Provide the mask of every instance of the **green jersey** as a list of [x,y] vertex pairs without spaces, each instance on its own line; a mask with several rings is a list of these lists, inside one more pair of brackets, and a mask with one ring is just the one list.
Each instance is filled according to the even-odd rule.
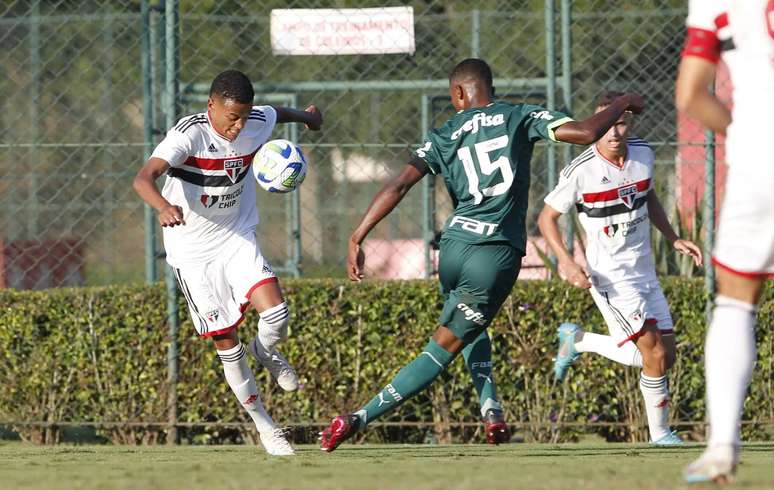
[[526,252],[526,215],[530,182],[530,162],[535,142],[540,139],[554,139],[554,129],[571,120],[567,115],[534,105],[492,102],[488,106],[460,111],[442,126],[429,132],[423,145],[415,151],[416,156],[425,161],[431,173],[442,175],[455,208],[454,213],[446,221],[443,236],[467,243],[508,242],[523,254]]

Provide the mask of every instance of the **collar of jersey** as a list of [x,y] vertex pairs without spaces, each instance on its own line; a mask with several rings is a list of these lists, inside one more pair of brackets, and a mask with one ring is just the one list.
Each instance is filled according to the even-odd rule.
[[461,110],[457,112],[457,114],[461,114],[467,111],[479,110],[490,107],[496,103],[497,102],[493,101],[491,102],[485,106],[481,107],[470,108]]
[[210,119],[209,110],[205,112],[209,127],[215,135],[216,135],[222,139],[229,142],[233,142],[235,140],[231,140],[225,136],[219,133],[215,127],[212,124]]
[[622,171],[626,168],[627,164],[630,159],[630,151],[628,147],[628,143],[626,143],[627,147],[627,155],[623,165],[619,166],[619,165],[607,159],[597,148],[597,143],[595,142],[592,146],[594,153],[605,162],[617,169],[617,170]]

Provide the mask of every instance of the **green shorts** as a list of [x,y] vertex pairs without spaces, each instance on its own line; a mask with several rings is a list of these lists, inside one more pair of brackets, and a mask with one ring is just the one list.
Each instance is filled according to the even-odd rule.
[[513,287],[521,265],[522,253],[506,242],[496,242],[489,244],[469,244],[451,239],[442,239],[440,243],[439,277],[445,304],[438,323],[448,328],[460,339],[467,344],[473,340],[490,324]]

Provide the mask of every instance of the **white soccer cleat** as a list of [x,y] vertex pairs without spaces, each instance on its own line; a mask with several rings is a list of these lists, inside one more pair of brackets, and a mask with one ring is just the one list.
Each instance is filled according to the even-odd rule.
[[720,446],[713,448],[707,448],[701,457],[683,469],[683,477],[689,483],[695,483],[714,482],[722,485],[732,483],[738,459],[738,454],[733,446]]
[[288,391],[294,391],[298,389],[298,377],[294,369],[284,357],[275,348],[270,352],[260,343],[257,337],[250,343],[250,351],[269,372],[283,390]]
[[270,432],[263,432],[259,434],[262,445],[268,454],[274,456],[290,456],[295,455],[295,451],[287,438],[288,432],[288,428],[276,428]]

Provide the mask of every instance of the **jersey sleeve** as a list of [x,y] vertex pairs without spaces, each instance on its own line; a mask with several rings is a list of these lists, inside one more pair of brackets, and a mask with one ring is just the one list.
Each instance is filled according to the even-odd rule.
[[424,143],[413,151],[414,156],[424,161],[427,165],[427,167],[431,173],[436,174],[440,173],[441,169],[441,162],[442,162],[439,149],[433,139],[434,132],[431,131],[426,135]]
[[687,27],[686,40],[682,53],[682,57],[693,56],[703,58],[715,64],[719,61],[721,50],[721,41],[718,31],[728,25],[728,17],[721,2],[717,0],[689,0],[689,12],[686,23]]
[[267,106],[253,106],[251,113],[250,119],[252,119],[262,123],[261,131],[264,132],[266,139],[269,139],[277,123],[277,112],[274,107],[266,105]]
[[530,141],[536,141],[540,139],[546,139],[557,142],[554,132],[556,128],[573,120],[568,115],[561,112],[548,110],[540,106],[534,105],[524,105],[518,108],[521,112],[523,119],[521,123]]
[[151,157],[159,158],[165,161],[172,167],[178,167],[182,165],[192,153],[192,145],[188,136],[184,133],[172,128],[167,133],[166,137],[157,145],[152,154]]
[[545,197],[544,202],[556,210],[563,214],[569,212],[575,204],[579,202],[579,184],[577,179],[578,172],[574,172],[570,173],[562,172],[558,183],[554,189]]

